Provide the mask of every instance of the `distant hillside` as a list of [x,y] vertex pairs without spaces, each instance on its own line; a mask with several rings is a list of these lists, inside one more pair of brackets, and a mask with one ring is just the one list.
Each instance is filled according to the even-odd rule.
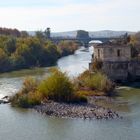
[[[116,31],[108,30],[104,30],[102,31],[90,31],[89,33],[90,37],[96,37],[94,38],[103,37],[108,37],[108,38],[112,37],[116,37],[126,34],[124,33],[133,34],[136,32],[122,31]],[[65,32],[57,32],[51,33],[53,37],[76,37],[77,31],[69,31]],[[35,35],[35,32],[33,31],[27,32],[31,35]]]
[[125,34],[126,33],[130,34],[134,34],[136,32],[122,31],[114,31],[108,30],[105,30],[101,31],[89,32],[89,35],[92,37],[118,37]]

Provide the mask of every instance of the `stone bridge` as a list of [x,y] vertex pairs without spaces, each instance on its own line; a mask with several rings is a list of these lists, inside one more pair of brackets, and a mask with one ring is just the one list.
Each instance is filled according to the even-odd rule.
[[114,38],[107,38],[103,37],[95,38],[90,37],[86,38],[80,38],[74,37],[76,38],[66,37],[51,37],[52,43],[53,41],[56,45],[57,44],[61,41],[66,41],[64,40],[70,41],[74,41],[81,44],[86,47],[89,47],[89,42],[94,40],[98,40],[104,43],[105,42],[110,41],[108,40],[116,39]]

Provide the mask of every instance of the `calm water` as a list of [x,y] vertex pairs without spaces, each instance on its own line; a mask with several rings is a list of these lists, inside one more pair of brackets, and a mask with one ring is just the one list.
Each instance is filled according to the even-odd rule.
[[[89,121],[91,120],[73,119],[65,119],[51,118],[42,115],[32,110],[28,110],[13,108],[9,105],[0,105],[0,140],[140,140],[140,87],[140,83],[136,83],[131,87],[122,87],[118,89],[121,96],[114,98],[108,99],[108,101],[101,99],[97,101],[97,104],[102,105],[113,108],[114,110],[119,111],[124,118],[121,120],[95,120]],[[0,75],[0,96],[9,95],[13,94],[21,88],[22,83],[23,79],[27,76],[35,76],[40,77],[44,76],[48,74],[48,68],[40,68],[32,70],[22,70],[22,71],[3,74]],[[87,50],[80,49],[73,55],[63,58],[58,61],[58,66],[64,71],[68,71],[69,76],[75,76],[83,71],[88,68],[88,64],[90,61],[92,52]]]

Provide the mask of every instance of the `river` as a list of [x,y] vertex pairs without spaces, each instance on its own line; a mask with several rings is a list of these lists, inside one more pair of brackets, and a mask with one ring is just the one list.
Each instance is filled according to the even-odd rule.
[[[0,105],[0,140],[139,140],[140,138],[140,83],[135,83],[128,87],[120,87],[118,90],[120,96],[113,98],[108,98],[108,100],[100,99],[97,100],[97,104],[102,105],[109,107],[119,112],[123,117],[123,119],[109,120],[93,120],[71,119],[51,118],[47,116],[42,115],[31,109],[27,110],[25,109],[13,108],[9,105]],[[11,95],[16,93],[21,87],[24,79],[27,76],[43,77],[48,74],[48,68],[38,68],[31,70],[24,70],[2,74],[0,76],[0,97],[7,95]],[[75,54],[60,59],[57,64],[60,69],[68,72],[70,77],[76,76],[80,73],[87,69],[88,69],[88,64],[91,60],[92,48],[86,49],[82,48],[77,50]]]

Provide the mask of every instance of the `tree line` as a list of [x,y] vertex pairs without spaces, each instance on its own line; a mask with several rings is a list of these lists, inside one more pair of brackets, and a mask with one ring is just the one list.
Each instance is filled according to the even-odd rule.
[[[71,54],[73,54],[78,47],[78,46],[75,42],[69,41],[63,41],[56,45],[47,38],[43,32],[38,31],[35,36],[30,36],[26,33],[28,32],[20,32],[20,36],[10,34],[10,35],[1,34],[0,37],[0,72],[5,72],[22,69],[36,67],[41,67],[54,65],[60,57],[65,56]],[[46,33],[47,35],[49,34],[47,33]]]

